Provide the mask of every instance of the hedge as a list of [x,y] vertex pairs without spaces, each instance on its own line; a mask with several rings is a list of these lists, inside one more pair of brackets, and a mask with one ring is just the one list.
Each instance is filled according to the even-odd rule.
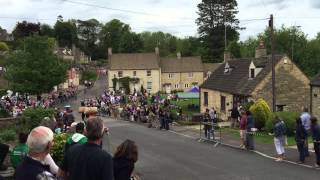
[[42,121],[45,117],[49,117],[49,118],[53,117],[54,113],[54,109],[46,109],[41,107],[39,108],[29,108],[26,110],[24,112],[22,116],[21,124],[24,128],[32,130],[34,128],[40,125]]
[[252,114],[255,121],[255,127],[259,129],[260,131],[263,127],[264,129],[265,124],[268,120],[272,118],[272,113],[266,101],[260,98],[250,107],[250,110]]
[[295,112],[277,112],[273,114],[273,118],[272,118],[266,122],[265,126],[267,131],[272,133],[275,120],[276,115],[277,116],[282,120],[285,122],[287,129],[287,135],[289,136],[293,136],[294,134],[295,129],[296,119],[299,115],[299,113]]

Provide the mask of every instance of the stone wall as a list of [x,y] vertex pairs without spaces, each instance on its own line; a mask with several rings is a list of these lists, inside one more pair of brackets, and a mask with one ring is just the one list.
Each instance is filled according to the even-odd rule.
[[[233,99],[233,95],[231,94],[213,90],[205,89],[201,89],[200,93],[201,99],[200,110],[201,112],[205,112],[206,108],[211,109],[213,106],[217,112],[219,118],[223,120],[228,120],[228,118],[230,115],[230,114],[229,110],[232,109]],[[221,111],[221,96],[225,96],[226,98],[226,109],[225,111]],[[204,93],[207,92],[208,92],[208,105],[205,105],[204,102]]]
[[[284,111],[292,111],[301,112],[303,107],[309,107],[310,97],[310,89],[309,85],[310,81],[295,64],[291,62],[291,61],[288,57],[284,57],[276,66],[276,105],[284,105]],[[265,99],[272,110],[272,76],[271,71],[266,78],[259,84],[252,94],[252,98],[256,101],[259,97]]]
[[[161,76],[162,90],[165,91],[165,87],[163,85],[171,83],[171,90],[182,90],[186,91],[190,90],[193,86],[193,83],[197,82],[197,86],[201,85],[203,82],[204,81],[203,72],[192,72],[192,76],[189,76],[189,73],[162,73]],[[169,78],[169,74],[173,75],[173,77]],[[179,87],[177,89],[175,85],[179,85]],[[187,83],[188,87],[186,87],[186,85]]]
[[0,118],[0,129],[3,129],[1,130],[5,129],[10,126],[14,124],[18,124],[16,123],[20,120],[17,118],[10,117],[8,118]]
[[[122,70],[123,76],[121,77],[139,78],[139,83],[134,86],[135,87],[131,86],[131,88],[135,88],[138,90],[140,90],[141,85],[143,85],[144,89],[147,89],[147,84],[148,82],[152,82],[151,94],[152,93],[158,93],[156,92],[160,91],[160,70],[151,70],[151,76],[147,76],[147,70]],[[119,78],[118,75],[118,71],[110,71],[109,69],[108,74],[108,85],[109,89],[113,90],[113,82],[112,80],[114,77]],[[136,71],[136,76],[133,76],[133,72]]]

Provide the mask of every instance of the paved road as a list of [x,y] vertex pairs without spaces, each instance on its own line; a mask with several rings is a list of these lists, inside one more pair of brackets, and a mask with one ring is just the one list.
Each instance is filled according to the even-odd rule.
[[[139,150],[139,159],[136,165],[136,171],[141,174],[144,180],[206,180],[210,179],[219,180],[318,180],[320,176],[320,171],[283,163],[277,163],[273,161],[252,153],[229,148],[221,146],[214,148],[211,144],[199,143],[193,139],[178,135],[171,132],[153,129],[149,129],[141,125],[124,121],[109,119],[103,119],[110,129],[110,135],[104,137],[104,148],[112,153],[118,145],[126,139],[132,139],[138,144]],[[93,88],[88,90],[86,94],[79,94],[78,99],[70,103],[76,112],[82,98],[86,97],[94,97],[100,95],[105,88],[106,81],[106,77],[100,77]],[[75,113],[78,121],[80,120],[80,114]]]
[[219,180],[302,180],[317,180],[320,176],[320,171],[283,163],[278,163],[260,156],[253,153],[220,146],[216,148],[209,144],[204,143],[200,143],[192,139],[169,132],[153,129],[149,129],[144,126],[134,123],[117,120],[105,119],[106,124],[110,127],[110,135],[104,139],[104,148],[113,152],[118,144],[127,139],[132,139],[138,144],[139,150],[139,160],[136,166],[136,172],[143,174],[143,179],[148,180],[206,180],[210,179]]

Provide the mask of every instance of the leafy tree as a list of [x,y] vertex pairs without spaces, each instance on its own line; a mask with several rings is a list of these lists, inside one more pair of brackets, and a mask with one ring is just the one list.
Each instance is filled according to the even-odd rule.
[[98,34],[100,30],[100,22],[95,19],[90,19],[85,21],[79,20],[77,20],[77,24],[78,40],[79,38],[78,43],[80,47],[87,55],[92,56],[93,54],[93,52],[97,45],[96,44],[96,43],[98,39]]
[[143,42],[141,36],[135,33],[131,32],[127,32],[122,35],[120,43],[120,47],[119,51],[123,53],[134,53],[141,52],[143,47]]
[[8,51],[9,49],[9,48],[5,42],[0,42],[0,52],[3,51]]
[[226,26],[227,42],[237,41],[239,37],[239,33],[236,31],[240,29],[239,25],[239,21],[236,17],[237,11],[237,0],[223,0],[225,1],[217,0],[203,0],[198,6],[198,11],[199,17],[196,21],[197,25],[199,26],[198,31],[200,35],[201,40],[203,41],[202,45],[204,48],[204,52],[202,56],[205,61],[214,62],[219,62],[223,57],[224,49],[225,51],[224,44],[225,44],[224,39],[225,28]]
[[42,24],[40,27],[40,35],[43,36],[54,37],[55,33],[54,34],[54,30],[50,25],[46,24]]
[[6,41],[9,36],[9,35],[6,30],[7,29],[2,29],[0,26],[0,41]]
[[77,42],[77,30],[76,25],[74,22],[70,21],[66,22],[62,21],[62,19],[59,19],[56,23],[54,27],[54,31],[56,40],[58,41],[58,45],[61,47],[67,47],[71,48],[73,44],[76,44]]
[[241,56],[240,46],[238,42],[234,41],[232,41],[228,46],[228,50],[231,54],[233,58],[240,58]]
[[247,58],[248,57],[255,57],[255,51],[258,46],[259,42],[260,41],[256,38],[251,37],[249,38],[243,42],[240,42],[239,44],[240,48],[240,51],[241,57]]
[[31,36],[35,34],[39,34],[40,30],[40,23],[32,23],[30,22],[25,21],[21,22],[18,22],[12,33],[14,37],[15,41],[16,40],[26,37]]
[[21,47],[16,51],[9,57],[7,71],[5,77],[10,83],[10,88],[17,92],[34,94],[37,95],[44,93],[50,92],[53,88],[55,86],[65,81],[67,73],[67,65],[62,61],[57,58],[53,53],[54,44],[54,40],[51,38],[36,36],[34,37],[29,37],[25,39],[24,47]]

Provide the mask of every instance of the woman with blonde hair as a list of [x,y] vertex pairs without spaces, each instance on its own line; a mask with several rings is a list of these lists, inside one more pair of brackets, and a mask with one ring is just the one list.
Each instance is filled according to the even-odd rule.
[[134,141],[130,140],[125,140],[123,143],[118,146],[113,158],[114,166],[114,176],[115,180],[135,180],[139,179],[138,176],[132,176],[132,173],[134,169],[134,164],[137,162],[138,158],[138,150],[137,146]]

